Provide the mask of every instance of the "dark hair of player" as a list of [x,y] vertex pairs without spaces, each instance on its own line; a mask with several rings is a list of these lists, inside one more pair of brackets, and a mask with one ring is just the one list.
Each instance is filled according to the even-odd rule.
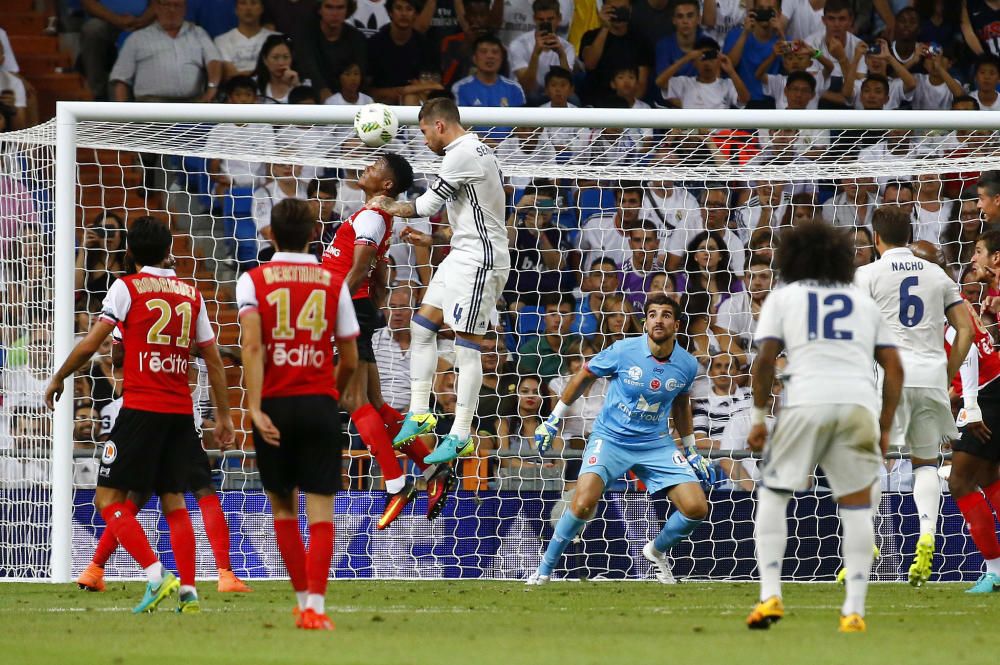
[[850,13],[851,16],[854,16],[854,9],[850,0],[828,0],[824,8],[824,16],[830,14],[840,12],[846,10]]
[[430,122],[438,120],[448,123],[460,124],[460,117],[457,105],[453,99],[441,97],[441,98],[428,99],[421,108],[418,115],[418,121],[426,121]]
[[385,153],[381,157],[386,163],[392,173],[393,185],[393,190],[389,194],[396,196],[409,190],[413,186],[414,176],[412,168],[408,161],[400,155],[395,153]]
[[168,256],[172,245],[172,236],[168,226],[161,220],[148,216],[138,217],[131,225],[129,231],[128,251],[137,265],[155,267],[162,263]]
[[271,228],[274,241],[280,251],[302,251],[306,249],[314,236],[316,225],[316,221],[308,204],[300,199],[289,198],[281,201],[273,207],[271,214]]
[[813,93],[815,93],[817,85],[815,77],[807,71],[797,71],[789,74],[786,80],[786,88],[790,85],[798,81],[803,81],[808,85]]
[[812,221],[783,231],[778,238],[775,261],[782,280],[787,283],[803,280],[813,280],[825,284],[851,284],[855,273],[853,235],[821,222]]
[[874,212],[872,218],[872,227],[883,243],[892,247],[902,247],[910,241],[911,223],[910,216],[901,208],[896,205],[884,205],[878,207]]
[[643,311],[644,315],[648,317],[649,309],[654,306],[661,306],[665,305],[670,307],[673,313],[675,320],[680,321],[682,314],[681,305],[675,300],[671,298],[665,293],[655,293],[648,296],[645,301]]
[[1000,251],[1000,229],[988,229],[979,235],[976,242],[983,244],[988,254],[993,254]]
[[1000,194],[1000,171],[987,171],[982,173],[976,183],[976,187],[984,189],[988,196],[995,196]]
[[560,66],[552,66],[546,73],[544,80],[544,84],[547,86],[552,79],[564,79],[572,85],[573,79],[570,71]]

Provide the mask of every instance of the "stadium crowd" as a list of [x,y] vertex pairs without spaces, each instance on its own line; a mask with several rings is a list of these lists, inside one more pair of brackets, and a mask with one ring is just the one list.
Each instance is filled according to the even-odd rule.
[[[1000,45],[972,7],[984,0],[863,3],[844,0],[666,1],[389,0],[82,0],[81,65],[96,99],[148,102],[386,104],[412,105],[437,96],[453,96],[460,106],[545,106],[554,107],[1000,110]],[[899,204],[913,219],[913,240],[929,243],[972,301],[985,296],[969,266],[975,239],[989,221],[1000,221],[1000,175],[960,172],[794,182],[611,182],[509,178],[508,230],[513,269],[483,349],[484,378],[475,427],[480,454],[490,457],[488,476],[498,488],[560,488],[575,478],[574,463],[542,463],[534,450],[533,433],[579,365],[614,341],[640,332],[642,305],[650,293],[667,293],[679,298],[685,313],[681,338],[702,364],[694,405],[699,447],[742,451],[749,428],[751,341],[759,309],[778,279],[771,266],[774,239],[781,229],[813,218],[853,229],[859,266],[875,259],[869,219],[879,204]],[[820,130],[721,130],[693,142],[686,131],[489,128],[483,135],[502,159],[631,165],[757,164],[761,166],[964,157],[982,146],[990,133]],[[217,215],[233,219],[235,242],[223,242],[223,262],[241,273],[269,256],[269,210],[285,197],[309,200],[325,230],[316,252],[331,240],[336,223],[363,207],[354,172],[213,158],[205,162],[204,194]],[[409,320],[449,241],[447,219],[437,217],[395,222],[385,326],[374,339],[385,402],[404,412],[409,403]],[[110,210],[85,221],[76,260],[78,332],[85,333],[111,283],[125,271],[126,220]],[[51,316],[11,279],[1,281],[8,293],[9,339],[2,340],[4,393],[40,396],[51,359],[29,349],[45,346],[39,322]],[[75,381],[75,445],[89,451],[106,433],[100,421],[123,387],[109,347]],[[301,127],[218,125],[206,136],[206,153],[243,135],[271,154],[303,139]],[[603,380],[572,406],[559,447],[581,451],[603,401]],[[17,404],[3,437],[8,445],[44,445],[40,399]],[[434,393],[440,433],[448,432],[455,404],[452,341],[443,339]],[[15,177],[0,176],[0,244],[15,231],[7,220],[30,217],[32,200]],[[735,488],[752,489],[756,471],[753,459],[718,461]],[[41,257],[26,255],[24,236],[3,250],[7,271],[41,269]],[[0,127],[18,128],[17,88],[12,99],[0,95]],[[402,130],[399,143],[405,157],[427,157],[418,133]],[[42,470],[0,472],[0,478],[28,479]],[[86,483],[96,469],[82,464],[77,479]],[[174,179],[163,188],[196,186]]]

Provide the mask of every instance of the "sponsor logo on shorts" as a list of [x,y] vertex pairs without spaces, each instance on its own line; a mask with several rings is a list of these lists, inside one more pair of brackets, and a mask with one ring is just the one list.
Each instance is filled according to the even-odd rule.
[[657,378],[653,378],[650,383],[650,389],[655,391],[660,389],[662,385],[661,381]]
[[591,455],[588,459],[587,461],[588,465],[594,465],[597,463],[598,459],[596,455]]
[[628,376],[631,380],[635,381],[639,381],[642,377],[643,373],[641,368],[637,366],[632,366],[628,371]]
[[682,466],[687,463],[686,459],[683,454],[679,451],[675,451],[672,455],[672,459],[675,465]]
[[117,459],[117,447],[115,443],[109,440],[104,445],[101,459],[102,465],[110,465]]

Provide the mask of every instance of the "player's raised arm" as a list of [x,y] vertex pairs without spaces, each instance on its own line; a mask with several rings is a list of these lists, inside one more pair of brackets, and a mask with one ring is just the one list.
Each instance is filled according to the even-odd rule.
[[45,403],[49,409],[54,409],[55,403],[61,396],[64,389],[64,381],[86,363],[98,350],[101,344],[114,329],[114,325],[106,320],[98,319],[92,326],[86,337],[77,344],[60,367],[52,376],[45,392]]
[[548,418],[537,427],[534,435],[537,449],[543,454],[551,448],[554,438],[558,432],[560,420],[565,413],[567,408],[575,402],[593,383],[598,377],[585,365],[571,378]]

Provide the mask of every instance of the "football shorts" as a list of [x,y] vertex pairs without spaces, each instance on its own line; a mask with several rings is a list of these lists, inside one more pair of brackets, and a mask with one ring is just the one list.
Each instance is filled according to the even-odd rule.
[[455,331],[481,336],[498,320],[495,305],[507,282],[509,267],[488,269],[476,264],[465,255],[452,252],[438,266],[421,302],[442,310],[445,323]]
[[192,472],[192,456],[195,445],[204,455],[190,414],[169,414],[138,410],[122,407],[109,438],[104,445],[98,477],[98,486],[150,494],[181,493],[188,490]]
[[324,395],[263,398],[261,406],[280,433],[280,446],[275,446],[265,442],[255,427],[253,434],[259,473],[264,490],[287,497],[297,488],[303,492],[330,496],[341,489],[342,462],[341,457],[345,436],[340,427],[339,405],[332,397]]

